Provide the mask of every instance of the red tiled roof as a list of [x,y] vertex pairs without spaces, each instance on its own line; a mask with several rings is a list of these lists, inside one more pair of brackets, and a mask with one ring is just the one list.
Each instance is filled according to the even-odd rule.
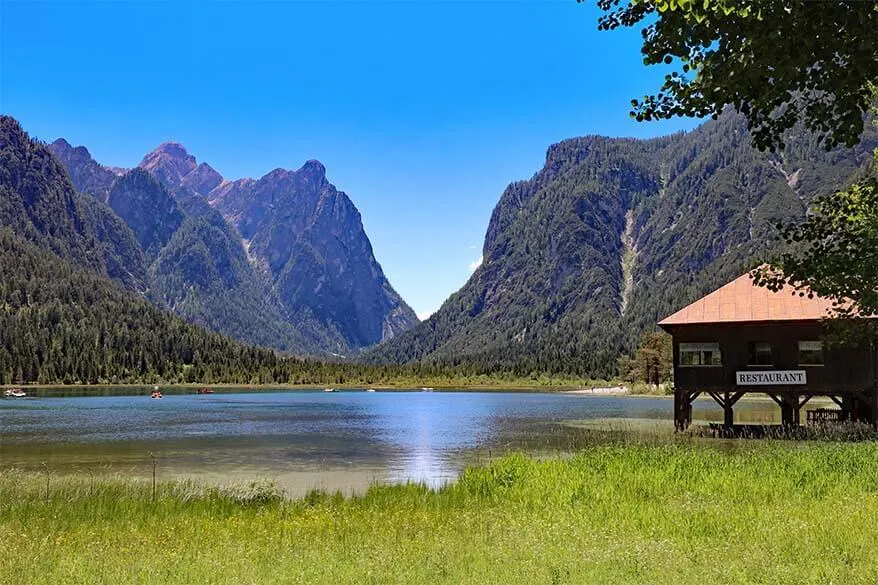
[[766,288],[756,286],[747,273],[666,318],[658,323],[661,327],[696,324],[747,322],[765,322],[818,320],[828,317],[833,304],[832,300],[815,296],[809,299],[807,294],[802,298],[789,287],[775,293]]

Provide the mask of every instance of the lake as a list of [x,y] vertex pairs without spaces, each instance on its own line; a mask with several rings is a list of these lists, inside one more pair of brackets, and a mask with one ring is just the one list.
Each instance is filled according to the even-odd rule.
[[[278,481],[290,495],[299,496],[313,488],[350,493],[363,492],[371,483],[417,481],[435,487],[454,479],[464,467],[510,451],[557,453],[577,448],[599,433],[635,432],[643,427],[672,434],[672,399],[655,397],[598,396],[556,393],[494,392],[339,392],[289,391],[229,391],[213,394],[167,394],[161,401],[142,396],[46,396],[0,400],[0,468],[49,469],[52,474],[87,473],[150,477],[153,453],[159,479],[193,479],[214,484],[230,484],[264,477]],[[757,422],[777,422],[777,407],[770,401],[742,401],[736,408],[736,419]],[[708,399],[694,403],[695,419],[721,421],[722,411]]]

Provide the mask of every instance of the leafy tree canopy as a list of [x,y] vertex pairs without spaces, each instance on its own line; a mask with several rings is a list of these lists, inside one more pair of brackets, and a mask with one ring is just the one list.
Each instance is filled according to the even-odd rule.
[[[835,299],[834,316],[848,322],[878,316],[878,148],[875,148],[870,166],[859,180],[848,187],[831,195],[818,198],[805,222],[798,225],[780,225],[781,237],[792,246],[789,251],[774,259],[771,265],[755,270],[754,277],[756,283],[777,291],[787,285],[802,294],[814,294]],[[878,85],[868,83],[874,101],[878,100]],[[864,329],[877,331],[874,320],[870,319]],[[872,114],[878,114],[878,107],[872,106]],[[878,128],[878,121],[873,119],[872,124]],[[863,329],[864,323],[854,328]]]
[[644,64],[678,65],[668,76],[657,93],[632,102],[632,116],[640,120],[667,119],[680,116],[717,116],[728,104],[746,115],[755,146],[764,149],[784,148],[782,134],[801,120],[822,139],[826,148],[842,144],[855,146],[863,130],[863,120],[873,98],[868,83],[878,79],[878,2],[863,0],[805,2],[801,0],[597,0],[598,7],[605,13],[599,18],[599,30],[642,26]]

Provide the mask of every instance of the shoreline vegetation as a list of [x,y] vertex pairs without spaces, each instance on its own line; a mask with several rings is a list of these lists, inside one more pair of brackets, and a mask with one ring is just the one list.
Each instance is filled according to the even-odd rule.
[[150,481],[78,475],[47,478],[46,474],[7,470],[0,474],[0,538],[4,543],[3,583],[239,583],[243,582],[350,583],[670,583],[844,583],[852,585],[878,583],[878,523],[878,446],[874,443],[792,443],[780,441],[749,442],[729,451],[690,439],[594,444],[570,456],[540,459],[516,453],[464,471],[458,480],[435,491],[416,484],[374,485],[364,495],[349,497],[315,491],[292,501],[273,482],[261,481],[226,487],[209,487],[191,482],[159,482],[154,489]]
[[317,383],[299,384],[283,384],[279,383],[253,384],[223,383],[214,384],[198,383],[184,383],[164,384],[151,382],[110,384],[10,384],[0,385],[0,389],[19,388],[34,390],[62,390],[67,389],[104,391],[137,388],[150,389],[157,384],[163,391],[178,392],[206,387],[216,390],[245,390],[249,391],[282,390],[300,390],[307,391],[328,388],[350,391],[372,389],[379,391],[404,391],[431,390],[447,392],[459,391],[464,392],[550,392],[589,395],[618,396],[632,395],[672,396],[673,390],[667,385],[654,386],[640,383],[633,384],[617,381],[552,378],[540,380],[513,378],[487,378],[479,381],[467,378],[453,379],[441,378],[392,380],[374,384],[358,383],[321,384]]

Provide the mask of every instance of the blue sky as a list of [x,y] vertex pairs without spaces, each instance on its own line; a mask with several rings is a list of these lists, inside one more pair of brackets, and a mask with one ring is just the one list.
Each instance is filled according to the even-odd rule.
[[571,0],[552,2],[442,2],[91,3],[3,2],[0,6],[0,111],[17,117],[30,134],[48,142],[62,136],[75,145],[85,145],[103,165],[130,167],[161,142],[175,140],[228,178],[258,177],[277,167],[296,168],[312,157],[326,164],[328,178],[357,204],[376,255],[394,286],[421,316],[433,311],[468,278],[480,252],[490,213],[508,183],[529,177],[541,167],[548,144],[584,134],[648,137],[694,127],[692,119],[642,125],[628,119],[629,101],[657,88],[664,71],[642,66],[638,31],[597,32],[597,9]]

